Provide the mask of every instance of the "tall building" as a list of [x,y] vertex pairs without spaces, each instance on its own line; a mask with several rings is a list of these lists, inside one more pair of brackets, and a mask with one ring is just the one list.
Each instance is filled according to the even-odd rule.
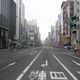
[[67,10],[68,6],[68,2],[67,1],[63,1],[61,7],[61,42],[64,47],[64,44],[66,44],[66,35],[68,35],[68,10],[67,12],[68,8]]
[[20,42],[23,42],[24,41],[25,33],[25,28],[24,24],[25,18],[25,7],[22,1],[21,2],[21,14],[20,15],[21,19],[20,23],[22,24],[18,27],[20,27],[20,33],[19,31],[20,35],[19,33],[20,37]]
[[25,7],[22,1],[23,0],[14,0],[16,4],[16,38],[20,44],[23,40],[24,34],[24,25],[25,13]]
[[10,20],[9,33],[9,39],[11,39],[12,43],[15,39],[16,35],[16,5],[14,1],[12,0],[10,0]]
[[68,0],[68,35],[69,41],[69,45],[73,45],[71,44],[72,42],[71,38],[72,36],[72,23],[71,19],[74,15],[74,1],[72,0]]
[[38,29],[36,20],[33,20],[28,22],[27,33],[27,38],[28,44],[33,45],[35,45],[36,47],[37,43],[39,43],[40,39],[39,27]]
[[72,21],[72,39],[71,37],[72,46],[75,47],[77,39],[77,0],[74,0],[74,14],[72,18],[71,17]]
[[62,35],[61,35],[63,39],[62,38],[63,44],[64,45],[69,45],[70,47],[71,43],[71,35],[72,35],[71,31],[72,27],[71,18],[74,14],[74,8],[73,10],[74,6],[74,2],[71,0],[67,0],[69,1],[63,1],[61,6],[62,12],[61,17],[62,15],[61,22],[61,31]]
[[77,0],[77,40],[80,41],[80,0]]
[[16,38],[18,41],[19,43],[20,36],[20,32],[21,20],[21,1],[23,0],[14,0],[16,4]]
[[8,34],[9,28],[10,22],[9,24],[10,18],[10,0],[0,0],[0,48],[4,48],[8,47]]

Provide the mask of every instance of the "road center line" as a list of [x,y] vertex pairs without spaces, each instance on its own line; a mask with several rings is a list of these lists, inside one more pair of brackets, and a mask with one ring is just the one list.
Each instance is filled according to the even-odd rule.
[[80,66],[80,63],[76,62],[77,61],[72,60],[72,62],[79,66]]
[[21,80],[22,78],[25,74],[35,61],[39,56],[43,50],[40,51],[40,52],[32,61],[23,71],[18,77],[16,80]]
[[61,65],[70,75],[74,80],[78,80],[68,69],[58,58],[54,55],[53,56]]

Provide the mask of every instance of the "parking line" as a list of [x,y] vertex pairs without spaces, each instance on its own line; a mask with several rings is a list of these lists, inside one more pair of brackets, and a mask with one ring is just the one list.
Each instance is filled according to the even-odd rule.
[[69,74],[74,80],[78,80],[68,69],[58,58],[54,55],[53,56],[61,65]]
[[18,77],[16,80],[21,80],[22,78],[25,74],[35,61],[39,56],[43,50],[40,51],[40,52],[32,61],[23,71]]

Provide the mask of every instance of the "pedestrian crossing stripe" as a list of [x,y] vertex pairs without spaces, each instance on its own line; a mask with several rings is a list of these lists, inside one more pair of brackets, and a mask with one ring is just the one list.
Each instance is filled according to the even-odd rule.
[[56,79],[61,80],[59,79],[64,80],[68,80],[64,73],[62,72],[50,72],[50,75],[51,79]]

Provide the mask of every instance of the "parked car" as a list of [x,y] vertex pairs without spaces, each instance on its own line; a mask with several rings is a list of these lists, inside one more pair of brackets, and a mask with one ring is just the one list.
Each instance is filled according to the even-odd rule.
[[65,49],[72,49],[72,46],[64,46]]

